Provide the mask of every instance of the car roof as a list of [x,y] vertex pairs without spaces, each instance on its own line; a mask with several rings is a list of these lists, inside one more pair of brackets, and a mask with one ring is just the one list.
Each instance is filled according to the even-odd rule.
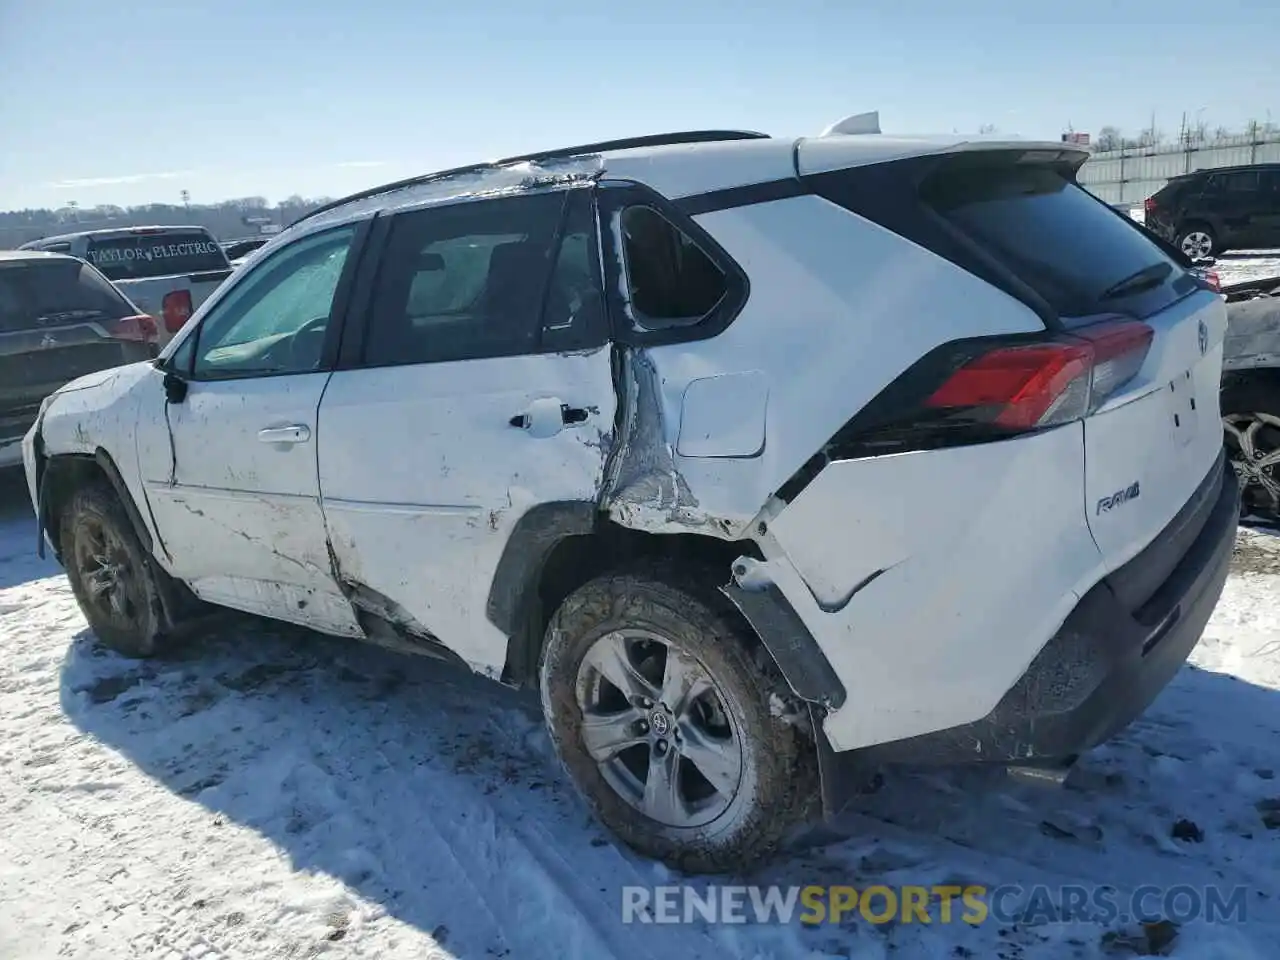
[[327,204],[300,217],[284,233],[295,235],[293,227],[309,222],[328,226],[369,215],[448,201],[615,177],[644,183],[671,199],[795,177],[801,149],[810,157],[800,170],[803,174],[939,153],[987,149],[1046,149],[1086,158],[1088,149],[1073,144],[958,135],[892,137],[879,134],[839,134],[806,138],[776,138],[753,131],[713,130],[654,135],[557,149],[429,173],[373,188]]
[[64,253],[32,250],[0,250],[0,261],[35,260],[70,260],[77,261],[79,259]]
[[1172,180],[1179,180],[1220,173],[1246,172],[1257,170],[1273,170],[1280,169],[1280,163],[1270,162],[1216,167],[1206,167],[1170,178]]
[[150,234],[168,232],[190,232],[195,231],[209,233],[206,227],[195,225],[137,225],[126,227],[81,231],[39,238],[34,243],[63,242],[81,238],[108,239],[115,239],[138,234]]

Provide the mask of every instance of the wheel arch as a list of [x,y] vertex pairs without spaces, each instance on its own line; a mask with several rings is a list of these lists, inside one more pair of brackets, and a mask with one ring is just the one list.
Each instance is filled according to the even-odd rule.
[[490,589],[486,609],[487,618],[509,638],[501,680],[516,687],[536,686],[538,664],[547,625],[558,606],[573,590],[603,573],[648,558],[669,560],[680,564],[722,569],[727,584],[733,561],[743,555],[760,556],[753,541],[733,541],[697,534],[655,534],[623,527],[600,514],[594,501],[566,501],[540,504],[530,509],[516,524],[499,561]]
[[104,481],[110,486],[121,503],[135,534],[148,553],[154,553],[154,539],[115,461],[104,448],[98,447],[93,454],[73,453],[42,456],[38,470],[38,501],[37,510],[39,529],[42,539],[46,534],[53,546],[56,558],[62,562],[58,533],[60,526],[62,513],[75,489],[89,482]]

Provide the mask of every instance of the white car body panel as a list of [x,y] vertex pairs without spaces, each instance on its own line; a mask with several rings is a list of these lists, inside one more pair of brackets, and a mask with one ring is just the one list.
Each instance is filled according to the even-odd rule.
[[[160,370],[151,370],[151,381],[139,392],[138,459],[149,505],[169,554],[169,572],[186,582],[200,598],[236,609],[274,617],[342,635],[361,635],[353,613],[334,581],[327,547],[316,465],[317,408],[329,374],[323,373],[192,383],[183,403],[166,405]],[[296,443],[262,441],[259,431],[302,426],[309,438]]]
[[[1155,331],[1152,347],[1139,374],[1084,423],[1086,444],[1085,503],[1089,524],[1111,571],[1123,565],[1151,541],[1187,501],[1217,459],[1222,446],[1219,398],[1227,308],[1219,297],[1206,291],[1186,298],[1146,321]],[[1110,506],[1106,500],[1131,488],[1136,482],[1138,495]]]
[[[608,348],[584,353],[509,357],[334,372],[321,404],[320,481],[336,565],[344,582],[376,592],[400,609],[396,613],[440,638],[477,671],[496,676],[503,664],[508,640],[485,616],[490,585],[510,532],[530,506],[555,501],[595,501],[600,490],[607,447],[602,437],[613,430],[616,403]],[[538,407],[555,408],[556,416],[521,430],[509,421]],[[561,403],[591,410],[587,421],[557,429]]]
[[[655,347],[646,351],[657,371],[667,443],[676,448],[688,386],[713,371],[725,374],[755,373],[768,387],[766,443],[759,455],[739,462],[677,455],[674,463],[705,517],[727,522],[734,536],[746,530],[771,495],[827,441],[844,422],[925,352],[956,337],[1042,331],[1042,322],[1028,307],[934,254],[817,197],[798,197],[709,214],[696,219],[752,277],[750,300],[728,329],[712,340]],[[647,521],[661,528],[667,518],[662,514]],[[632,509],[629,522],[645,523]],[[788,327],[805,334],[788,338]]]
[[765,541],[766,562],[754,574],[772,577],[814,636],[848,690],[846,706],[829,714],[824,727],[836,750],[868,746],[965,723],[986,715],[1018,678],[1088,588],[1104,575],[1102,559],[1089,533],[1079,493],[1084,464],[1082,429],[1079,422],[1036,435],[1003,442],[832,463],[768,525],[773,542]]
[[866,135],[846,136],[836,135],[802,140],[797,149],[797,170],[803,176],[927,155],[992,150],[1043,151],[1065,154],[1087,155],[1088,150],[1074,144],[1049,141],[1012,140],[1006,137],[950,135],[899,137],[882,135]]

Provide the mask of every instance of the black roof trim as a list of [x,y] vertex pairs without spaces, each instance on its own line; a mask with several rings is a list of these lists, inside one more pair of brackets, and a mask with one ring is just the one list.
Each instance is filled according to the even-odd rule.
[[629,149],[657,146],[762,139],[769,139],[769,134],[752,131],[730,130],[696,130],[632,137],[559,148],[466,165],[416,176],[365,190],[325,204],[305,214],[290,224],[292,226],[318,215],[351,203],[414,186],[452,177],[523,162],[533,162]]

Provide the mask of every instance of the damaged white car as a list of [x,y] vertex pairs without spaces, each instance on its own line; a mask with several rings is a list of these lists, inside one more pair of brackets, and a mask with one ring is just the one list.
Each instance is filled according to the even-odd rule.
[[1137,716],[1177,671],[1198,639],[1225,580],[1240,498],[1223,452],[1218,402],[1226,311],[1223,302],[1134,225],[1074,184],[1085,153],[1072,144],[889,138],[853,123],[799,141],[724,130],[594,144],[428,175],[365,192],[313,213],[275,239],[204,304],[158,359],[79,379],[50,398],[24,442],[25,466],[40,522],[97,637],[125,654],[153,655],[209,603],[452,660],[513,686],[539,687],[551,736],[567,770],[603,822],[637,850],[690,870],[732,869],[772,852],[797,820],[840,808],[864,763],[973,761],[1058,770]]

